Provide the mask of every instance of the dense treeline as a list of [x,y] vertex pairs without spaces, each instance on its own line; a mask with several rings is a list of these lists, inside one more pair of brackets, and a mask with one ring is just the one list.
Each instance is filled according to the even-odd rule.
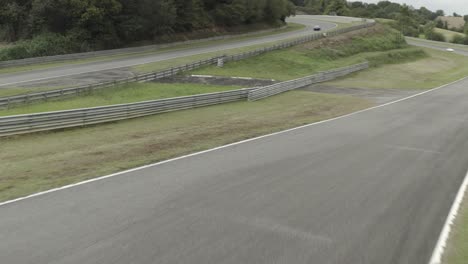
[[[392,20],[387,22],[391,26],[400,31],[405,35],[417,37],[423,35],[430,40],[444,41],[444,36],[434,30],[436,27],[448,29],[446,24],[444,25],[441,20],[436,20],[437,17],[446,15],[443,10],[432,11],[424,7],[417,9],[404,4],[394,3],[390,1],[381,1],[377,3],[367,3],[359,1],[355,1],[349,2],[345,0],[294,0],[294,3],[303,11],[310,14],[326,14],[370,18],[382,18]],[[463,16],[466,22],[465,27],[459,28],[449,28],[451,30],[468,33],[468,16]],[[468,37],[455,36],[451,41],[457,43],[464,43],[468,44]],[[453,16],[462,16],[454,13]]]
[[117,47],[143,40],[157,40],[163,36],[183,32],[191,32],[210,28],[229,27],[260,23],[278,24],[294,12],[294,5],[288,0],[1,0],[0,11],[0,41],[13,42],[36,39],[35,43],[28,43],[32,45],[45,45],[50,41],[56,45],[50,49],[59,49],[52,52],[59,53]]

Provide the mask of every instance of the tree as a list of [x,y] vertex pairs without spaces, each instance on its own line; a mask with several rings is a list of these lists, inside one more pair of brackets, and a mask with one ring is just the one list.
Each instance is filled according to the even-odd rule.
[[445,14],[443,10],[436,10],[435,14],[438,16],[445,16]]
[[348,15],[349,14],[349,10],[347,6],[346,0],[331,0],[327,7],[326,6],[325,14],[334,14],[342,16]]
[[0,29],[5,30],[6,34],[6,41],[14,41],[18,40],[19,36],[21,33],[21,28],[25,21],[25,16],[26,16],[25,12],[26,8],[23,4],[22,6],[20,1],[9,1],[0,8]]
[[417,24],[414,19],[412,13],[408,5],[402,5],[400,9],[400,12],[397,17],[397,24],[398,28],[404,35],[409,36],[417,36],[419,32],[418,31]]
[[[312,1],[294,0],[1,0],[0,11],[0,41],[12,42],[21,40],[33,43],[28,48],[35,49],[34,41],[41,44],[49,42],[59,46],[64,43],[62,47],[57,47],[57,51],[61,52],[68,47],[70,52],[116,47],[135,42],[149,40],[158,40],[174,33],[181,33],[221,27],[231,27],[259,23],[283,24],[287,16],[293,15],[295,11],[295,4],[304,5]],[[314,0],[324,7],[328,0]],[[56,42],[50,41],[55,37],[62,42]],[[80,45],[68,45],[76,42]]]

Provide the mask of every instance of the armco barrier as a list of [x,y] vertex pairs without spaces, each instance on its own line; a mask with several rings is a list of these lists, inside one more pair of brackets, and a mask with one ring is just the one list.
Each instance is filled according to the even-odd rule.
[[142,82],[154,80],[165,77],[172,76],[180,72],[185,71],[192,70],[203,66],[216,64],[221,57],[226,61],[236,61],[263,54],[272,51],[287,48],[322,38],[326,36],[336,36],[336,35],[373,26],[376,22],[372,22],[335,30],[324,33],[317,33],[292,40],[268,47],[258,49],[251,51],[228,56],[215,57],[176,67],[171,68],[158,72],[148,73],[129,78],[75,87],[49,91],[0,98],[0,109],[8,108],[16,104],[28,103],[36,101],[57,98],[63,96],[70,96],[93,90],[112,86],[118,84],[133,82]]
[[280,83],[264,87],[247,88],[238,90],[189,96],[126,104],[52,112],[0,117],[0,137],[5,136],[72,127],[76,127],[133,118],[179,110],[199,107],[249,99],[252,101],[268,97],[273,95],[319,82],[333,79],[360,70],[368,68],[368,63],[360,64],[320,73],[299,79]]
[[307,86],[312,84],[326,81],[330,80],[358,71],[369,68],[368,62],[366,62],[361,64],[345,67],[324,72],[298,79],[279,83],[267,86],[252,90],[249,92],[248,99],[250,101],[254,101],[269,97],[274,95],[295,89]]
[[32,114],[0,117],[0,136],[5,136],[29,133],[34,132],[89,125],[139,117],[166,112],[193,108],[230,102],[242,100],[246,100],[249,92],[251,88],[190,96],[126,104],[99,107],[78,109],[72,110],[51,112]]
[[111,81],[73,87],[41,92],[24,94],[20,95],[0,98],[0,109],[10,108],[10,107],[15,105],[63,97],[71,96],[98,89],[110,87],[120,84],[123,84],[135,82],[145,82],[175,75],[179,73],[179,72],[192,70],[203,66],[216,64],[219,58],[224,58],[222,57],[214,57],[209,59],[203,60],[180,66],[167,69],[162,71],[142,74],[132,77]]

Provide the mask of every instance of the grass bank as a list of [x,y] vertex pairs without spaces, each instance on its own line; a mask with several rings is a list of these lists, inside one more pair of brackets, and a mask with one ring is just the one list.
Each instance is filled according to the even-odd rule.
[[52,87],[44,86],[40,86],[38,87],[27,87],[29,88],[16,87],[0,88],[0,97],[6,97],[18,95],[29,94],[34,93],[59,89],[65,88],[67,87],[61,86],[56,86]]
[[396,65],[387,65],[380,67],[374,68],[354,74],[348,77],[326,83],[326,85],[345,88],[347,87],[358,88],[396,89],[405,89],[409,90],[426,89],[434,88],[442,85],[462,78],[468,75],[468,58],[460,55],[429,49],[423,49],[429,57],[418,60]]
[[459,214],[456,219],[451,232],[450,237],[444,258],[442,264],[465,264],[468,259],[468,197],[465,193],[465,199],[460,210]]
[[277,131],[338,116],[368,107],[372,105],[369,101],[355,97],[336,95],[318,94],[305,91],[294,91],[256,102],[240,102],[169,113],[96,126],[45,133],[40,133],[0,139],[0,200],[5,200],[33,193],[154,162]]
[[448,42],[452,41],[455,36],[458,36],[465,37],[465,34],[459,32],[447,30],[445,29],[435,28],[434,31],[443,35],[445,39],[446,42]]
[[[270,46],[281,43],[288,40],[282,40],[280,41],[276,41],[263,44],[255,45],[246,47],[206,53],[198,55],[190,56],[181,58],[171,59],[172,60],[144,64],[133,67],[134,72],[144,73],[156,71],[168,68],[169,67],[177,66],[212,57],[224,55],[231,55],[244,52],[252,51],[256,49]],[[361,23],[336,23],[338,29],[350,27]]]
[[402,62],[421,58],[426,56],[422,50],[408,47],[401,36],[393,31],[383,26],[376,26],[376,27],[349,33],[334,37],[308,43],[287,49],[276,51],[252,58],[240,61],[227,63],[223,68],[212,66],[203,68],[193,71],[194,74],[207,74],[223,76],[234,76],[284,80],[294,79],[309,75],[321,71],[341,67],[358,63],[368,60],[372,65],[376,66],[380,64]]
[[183,96],[198,94],[224,91],[242,88],[238,86],[221,86],[197,84],[175,84],[155,83],[149,82],[147,83],[135,83],[127,84],[95,91],[79,96],[63,100],[39,102],[31,104],[18,106],[10,109],[0,110],[0,116],[34,113],[63,110],[119,104],[136,102]]

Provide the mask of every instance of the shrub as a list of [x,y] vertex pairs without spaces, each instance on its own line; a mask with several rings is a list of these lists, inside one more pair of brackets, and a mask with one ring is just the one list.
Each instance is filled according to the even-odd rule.
[[442,34],[438,32],[432,32],[429,36],[425,36],[427,37],[427,39],[435,41],[445,42],[446,40],[443,34]]
[[385,64],[392,64],[401,63],[427,57],[427,53],[423,50],[419,48],[409,48],[407,49],[393,50],[382,53],[377,55],[373,55],[366,58],[369,61],[370,65],[374,67]]
[[346,57],[354,55],[362,52],[385,51],[389,50],[402,48],[406,46],[406,42],[403,37],[400,33],[390,29],[386,29],[385,31],[379,34],[370,36],[365,36],[353,37],[351,43],[337,45],[332,47],[328,46],[322,47],[321,49],[311,53],[312,56],[317,56],[321,57],[325,59],[334,59]]
[[49,33],[44,33],[30,40],[17,42],[16,44],[1,50],[0,51],[0,60],[11,60],[28,58],[32,57],[36,57],[56,55],[64,54],[77,51],[80,49],[79,44],[64,36],[59,34]]
[[465,39],[466,37],[459,35],[454,35],[451,41],[449,42],[457,44],[463,44],[465,43]]

